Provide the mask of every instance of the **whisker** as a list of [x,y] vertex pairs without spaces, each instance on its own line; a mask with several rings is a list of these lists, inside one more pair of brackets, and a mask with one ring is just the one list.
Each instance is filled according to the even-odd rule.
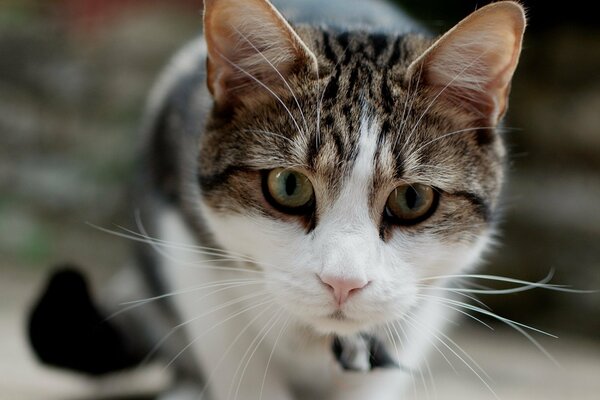
[[133,300],[121,303],[121,305],[128,305],[151,302],[157,300],[184,294],[188,294],[204,289],[223,286],[229,286],[242,284],[244,285],[261,284],[265,283],[265,280],[247,279],[229,279],[227,280],[217,281],[201,285],[191,287],[177,291],[167,293],[160,295],[142,299]]
[[209,386],[209,384],[217,370],[233,347],[243,335],[252,325],[254,323],[276,304],[273,302],[249,321],[240,331],[237,335],[229,345],[217,363],[212,369],[206,381],[203,389],[199,395],[199,398],[202,399],[202,396]]
[[289,321],[290,321],[291,315],[288,316],[282,327],[279,332],[276,338],[266,364],[265,371],[262,381],[260,391],[259,400],[262,400],[264,388],[269,367],[274,353],[278,343],[285,330],[287,329]]
[[[470,314],[463,310],[454,307],[444,303],[440,303],[440,304],[458,312],[472,319],[488,328],[493,331],[495,329],[494,328],[480,319]],[[429,296],[417,294],[416,297],[423,299],[439,299],[444,300],[447,298],[435,296]]]
[[[458,375],[458,372],[455,367],[442,350],[430,339],[426,336],[426,340],[434,347],[442,357],[448,364],[454,372],[454,373]],[[408,340],[408,336],[402,326],[400,322],[401,321],[396,321],[398,325],[398,326],[404,334]],[[412,329],[416,329],[415,325],[411,324],[404,318],[403,317],[403,321],[409,324],[414,328]]]
[[240,259],[232,257],[223,258],[208,260],[199,260],[195,262],[182,262],[173,258],[162,251],[158,250],[156,246],[164,247],[169,249],[186,250],[192,253],[206,255],[214,255],[218,256],[220,254],[210,254],[210,252],[204,252],[200,250],[195,250],[189,247],[159,243],[150,239],[144,239],[140,237],[133,236],[116,231],[111,230],[91,224],[87,224],[92,227],[106,233],[116,236],[125,238],[134,241],[144,243],[150,245],[153,249],[166,258],[179,264],[183,265],[192,266],[204,269],[213,269],[227,271],[233,271],[253,273],[263,274],[263,271],[245,268],[214,266],[199,266],[202,264],[213,262],[233,262],[231,261],[247,262],[253,264],[260,264],[257,262],[247,259]]
[[[411,380],[414,398],[417,398],[417,394],[416,381],[414,376],[413,369],[411,366],[410,368],[406,368],[410,376]],[[403,348],[405,348],[401,337],[396,326],[396,322],[400,325],[400,322],[399,321],[392,321],[392,326],[396,335],[397,338]],[[400,358],[399,350],[398,349],[394,341],[394,347],[397,354],[397,362],[399,362]],[[400,327],[400,328],[404,333],[406,341],[408,338],[401,326]]]
[[[117,225],[118,228],[137,237],[144,238],[155,243],[159,244],[169,245],[167,247],[184,250],[193,250],[200,254],[215,255],[224,255],[238,259],[244,260],[249,258],[246,255],[219,248],[210,247],[191,244],[179,243],[152,237],[147,234],[143,234],[126,228],[119,225]],[[138,225],[139,226],[144,227],[140,219]],[[142,231],[146,232],[145,227]]]
[[416,318],[413,318],[407,314],[405,315],[407,323],[416,326],[412,323],[420,325],[422,329],[423,329],[430,334],[436,339],[456,357],[479,379],[492,394],[497,400],[501,400],[484,377],[468,362],[440,337],[430,330],[425,328]]
[[[162,299],[182,294],[192,293],[195,290],[191,289],[181,293],[177,292],[173,292],[145,299],[136,300],[122,303],[125,307],[112,313],[103,320],[103,322],[107,322],[125,313]],[[265,283],[262,281],[258,281],[256,282],[249,282],[234,284],[236,283],[217,285],[219,284],[211,285],[208,284],[204,287],[197,288],[200,290],[207,288],[222,286],[226,287],[209,293],[199,298],[201,299],[213,294],[226,290],[256,284]]]
[[441,330],[436,328],[433,328],[440,336],[444,338],[467,358],[487,379],[494,383],[493,379],[491,377],[466,351],[451,338]]
[[[144,360],[146,363],[172,335],[185,326],[213,313],[220,310],[235,304],[257,297],[263,296],[267,296],[268,294],[265,290],[251,295],[242,296],[227,302],[211,309],[207,311],[202,314],[181,323],[180,323],[169,330],[169,332],[165,335],[155,344],[151,350],[147,355]],[[190,347],[193,343],[192,341],[184,350]],[[269,299],[266,303],[273,300]]]
[[553,338],[558,338],[557,336],[539,329],[516,321],[506,318],[487,310],[483,309],[479,307],[451,299],[421,294],[420,296],[436,299],[441,302],[453,305],[483,314],[489,316],[502,322],[507,323],[514,324],[519,326]]
[[[138,209],[135,214],[136,223],[141,233],[146,236],[149,236],[146,231],[142,221],[141,218],[140,210]],[[257,262],[245,256],[242,256],[238,258],[242,261],[246,261],[246,262],[259,265]]]
[[539,288],[547,290],[571,293],[587,294],[590,293],[597,293],[597,290],[583,290],[567,288],[565,285],[547,284],[554,276],[554,271],[552,268],[547,275],[539,281],[535,282],[528,281],[501,276],[476,274],[457,274],[433,276],[420,279],[420,281],[460,278],[476,279],[512,283],[523,285],[522,287],[507,289],[476,289],[456,288],[452,290],[478,294],[502,294],[511,293],[515,291],[520,291],[529,290],[535,288]]
[[[259,262],[247,256],[241,256],[238,260],[261,267],[264,265],[271,267],[275,269],[279,269],[278,266],[269,263]],[[148,236],[146,231],[142,223],[139,208],[136,212],[136,222],[141,233]],[[179,262],[171,257],[165,254],[167,253],[162,252],[151,243],[149,244],[160,254],[175,262]],[[232,258],[231,261],[237,261],[237,258]],[[262,273],[262,271],[254,271],[257,272]],[[225,257],[221,259],[226,260]],[[213,261],[212,259],[208,261]]]
[[280,307],[278,311],[266,322],[263,328],[257,333],[246,351],[242,357],[238,366],[234,374],[229,390],[228,399],[230,398],[233,392],[233,387],[237,377],[248,354],[252,351],[252,354],[245,365],[243,369],[244,372],[241,374],[236,386],[235,397],[237,397],[239,393],[239,389],[242,383],[243,378],[246,368],[249,363],[249,361],[255,353],[256,350],[253,351],[252,350],[253,348],[257,349],[263,341],[265,336],[272,328],[281,316],[283,312],[283,308]]
[[491,311],[490,307],[482,301],[474,296],[467,294],[471,292],[467,290],[464,291],[459,289],[465,289],[463,288],[458,288],[440,287],[428,285],[417,285],[418,288],[426,290],[443,291],[448,291],[452,293],[469,299],[477,303],[483,307]]
[[437,298],[441,305],[443,303],[450,304],[486,315],[506,324],[508,326],[514,329],[520,333],[557,366],[561,367],[557,360],[536,340],[528,333],[523,328],[557,339],[557,336],[536,328],[498,315],[494,313],[475,306],[460,302],[451,299]]
[[[273,302],[274,300],[272,298],[268,300],[261,303],[252,305],[245,308],[233,314],[229,315],[226,319],[221,321],[202,333],[202,334],[198,336],[176,354],[165,367],[164,370],[168,369],[184,352],[207,334],[219,326],[240,315],[253,309]],[[196,317],[192,320],[197,319]]]

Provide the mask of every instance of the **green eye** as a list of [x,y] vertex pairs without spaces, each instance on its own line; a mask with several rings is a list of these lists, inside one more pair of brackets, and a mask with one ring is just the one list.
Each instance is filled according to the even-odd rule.
[[388,198],[386,205],[386,215],[394,220],[395,223],[402,225],[412,225],[427,219],[435,210],[437,203],[437,194],[432,187],[420,184],[401,185],[394,189]]
[[314,201],[314,194],[313,187],[309,179],[305,175],[290,169],[278,168],[269,171],[263,179],[263,188],[266,198],[273,206],[281,211],[292,214],[300,214],[305,212],[309,206],[310,208]]

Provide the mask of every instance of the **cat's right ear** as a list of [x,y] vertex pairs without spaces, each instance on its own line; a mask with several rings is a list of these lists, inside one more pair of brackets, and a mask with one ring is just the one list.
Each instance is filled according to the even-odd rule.
[[280,86],[285,85],[285,80],[290,74],[303,68],[316,71],[317,65],[316,58],[280,13],[266,0],[205,0],[204,31],[208,51],[207,70],[207,85],[217,105],[226,106],[274,92]]

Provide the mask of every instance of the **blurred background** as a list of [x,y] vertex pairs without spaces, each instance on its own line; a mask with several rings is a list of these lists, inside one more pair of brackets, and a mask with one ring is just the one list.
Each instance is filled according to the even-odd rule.
[[[168,378],[154,370],[137,380],[127,375],[95,380],[38,365],[27,347],[24,332],[26,312],[41,290],[51,267],[67,260],[82,265],[89,274],[93,287],[98,289],[128,257],[130,243],[90,227],[87,222],[108,228],[128,220],[132,213],[127,184],[135,166],[136,134],[146,96],[154,79],[174,51],[201,31],[201,0],[0,0],[0,399],[49,399],[142,398],[168,384]],[[600,24],[588,2],[576,1],[556,6],[549,2],[523,1],[529,10],[529,26],[521,62],[512,89],[507,138],[511,151],[510,178],[506,193],[506,216],[502,227],[501,244],[489,258],[482,272],[535,281],[554,271],[553,283],[584,289],[600,289]],[[487,370],[495,382],[492,386],[502,399],[596,399],[600,392],[600,293],[572,294],[535,290],[519,294],[481,297],[497,314],[557,334],[558,340],[535,335],[563,367],[557,367],[521,336],[494,324],[495,332],[462,319],[451,335]],[[470,12],[489,2],[462,0],[404,0],[398,2],[432,30],[440,34]],[[494,398],[469,370],[454,374],[447,364],[434,359],[433,366],[439,399]],[[425,388],[417,388],[420,398],[427,398]]]

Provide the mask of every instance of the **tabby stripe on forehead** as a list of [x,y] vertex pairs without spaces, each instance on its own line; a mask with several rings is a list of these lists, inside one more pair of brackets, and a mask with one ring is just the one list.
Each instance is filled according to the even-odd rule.
[[381,82],[381,91],[380,95],[384,109],[385,113],[391,113],[393,110],[393,103],[394,105],[393,97],[388,81],[388,72],[384,71],[382,75]]
[[343,49],[344,53],[343,52],[344,57],[342,61],[341,62],[342,65],[347,65],[352,58],[352,53],[351,51],[347,51],[349,46],[349,33],[347,32],[343,32],[337,36],[337,40],[340,47]]
[[370,36],[370,40],[373,47],[374,56],[374,60],[377,60],[381,55],[387,48],[388,46],[387,35],[379,33],[380,34],[373,34]]
[[330,79],[324,91],[322,100],[325,103],[336,98],[338,94],[339,87],[338,80],[341,72],[340,70],[340,66],[336,66],[336,72]]
[[[359,63],[355,64],[350,73],[350,76],[348,80],[349,81],[348,92],[345,97],[348,98],[350,94],[356,93],[355,92],[355,90],[358,79],[359,67]],[[369,86],[364,83],[365,82],[361,82],[361,88],[363,84],[367,87]]]
[[402,53],[401,50],[401,37],[397,37],[393,43],[392,46],[393,51],[392,52],[386,64],[388,68],[390,68],[396,65],[399,61]]
[[473,205],[475,210],[481,217],[486,222],[490,220],[491,213],[490,208],[486,201],[481,197],[471,192],[463,191],[455,192],[451,193],[452,196],[460,197],[468,201]]
[[333,50],[331,46],[331,41],[330,43],[331,38],[328,31],[324,31],[322,35],[323,41],[323,52],[326,58],[333,63],[336,64],[338,60],[338,58]]

